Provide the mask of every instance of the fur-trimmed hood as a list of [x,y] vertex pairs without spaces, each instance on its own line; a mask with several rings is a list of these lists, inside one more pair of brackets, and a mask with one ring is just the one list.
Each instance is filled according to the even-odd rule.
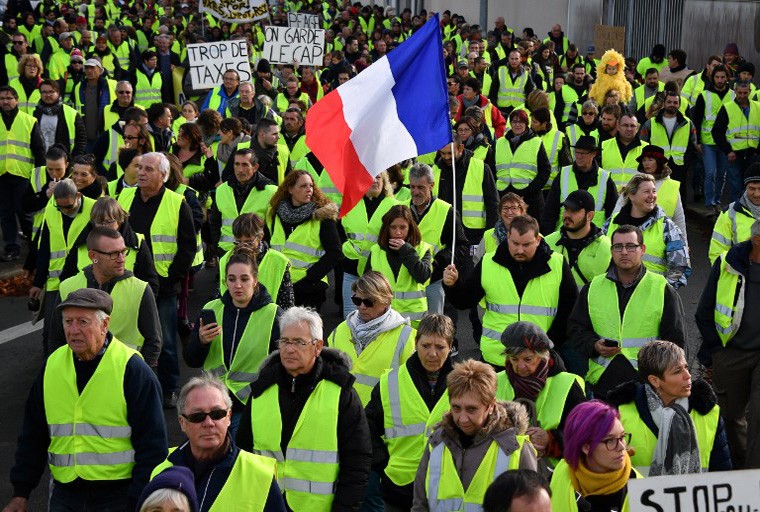
[[[486,421],[482,429],[475,437],[473,444],[478,444],[487,439],[497,439],[503,433],[509,433],[509,437],[517,435],[524,435],[529,425],[529,414],[524,405],[515,401],[497,401],[493,411]],[[443,416],[441,421],[434,427],[437,429],[433,436],[447,437],[459,443],[459,431],[454,422],[451,411],[447,411]],[[432,444],[437,444],[434,440]]]
[[312,217],[315,220],[332,220],[336,221],[338,219],[339,209],[337,205],[332,202],[330,202],[320,207],[317,207],[314,211]]

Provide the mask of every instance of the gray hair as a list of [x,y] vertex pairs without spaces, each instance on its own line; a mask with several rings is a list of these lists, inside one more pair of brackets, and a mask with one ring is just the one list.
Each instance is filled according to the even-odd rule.
[[595,101],[593,100],[586,100],[582,105],[582,111],[584,111],[593,110],[596,114],[600,113],[597,105]]
[[642,381],[646,383],[648,376],[653,375],[661,379],[667,370],[678,363],[680,359],[685,359],[685,353],[683,349],[674,343],[662,340],[655,340],[646,343],[640,350],[637,357],[639,374]]
[[248,81],[242,81],[238,86],[238,90],[244,86],[249,86],[253,89],[255,90],[254,84],[252,82]]
[[741,87],[744,88],[751,88],[751,83],[748,81],[736,81],[734,85],[734,89]]
[[300,306],[295,306],[286,310],[279,318],[279,327],[281,332],[287,327],[296,324],[307,324],[311,336],[314,339],[323,340],[323,322],[321,317],[314,309]]
[[157,158],[159,171],[164,175],[163,181],[165,184],[168,180],[170,172],[170,163],[167,157],[163,154],[159,152],[151,152],[143,154],[143,165],[145,158]]
[[110,318],[110,315],[104,311],[100,309],[96,309],[98,310],[95,310],[95,315],[98,322],[101,323],[105,321],[106,319]]
[[760,219],[757,219],[752,225],[750,229],[751,238],[752,237],[760,236]]
[[177,402],[177,407],[178,417],[183,414],[187,399],[190,392],[196,389],[211,388],[218,390],[223,397],[227,409],[232,408],[232,403],[227,386],[219,379],[209,374],[205,373],[200,376],[191,378],[181,389]]
[[[529,349],[525,347],[515,347],[511,346],[505,348],[504,352],[505,358],[515,357],[524,351]],[[549,350],[543,350],[541,351],[535,350],[533,351],[536,355],[536,356],[547,361],[550,359],[550,354]]]
[[117,82],[117,88],[119,85],[124,86],[129,86],[130,90],[132,90],[134,89],[132,85],[129,81],[123,80]]
[[67,178],[62,180],[56,185],[53,193],[54,199],[66,199],[76,197],[78,192],[76,185],[72,179]]
[[165,504],[169,504],[174,508],[178,509],[183,512],[190,512],[190,505],[187,496],[181,491],[171,488],[160,488],[151,493],[143,503],[139,512],[144,512],[153,508],[160,507]]
[[435,181],[434,175],[431,167],[427,164],[417,163],[412,166],[409,172],[409,178],[411,182],[412,178],[416,180],[425,178],[427,182],[431,184]]

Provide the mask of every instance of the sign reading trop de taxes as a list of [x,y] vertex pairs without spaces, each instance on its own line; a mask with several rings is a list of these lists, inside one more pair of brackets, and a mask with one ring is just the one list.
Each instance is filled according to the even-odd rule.
[[263,58],[274,64],[287,64],[296,63],[300,65],[323,65],[324,55],[324,30],[319,29],[265,26],[265,40],[263,50]]
[[744,470],[685,475],[650,477],[642,479],[630,479],[628,485],[630,511],[638,512],[760,512],[760,470]]
[[237,71],[241,82],[252,80],[246,40],[232,40],[207,43],[188,44],[187,48],[192,85],[194,89],[208,89],[223,84],[223,73],[230,69]]

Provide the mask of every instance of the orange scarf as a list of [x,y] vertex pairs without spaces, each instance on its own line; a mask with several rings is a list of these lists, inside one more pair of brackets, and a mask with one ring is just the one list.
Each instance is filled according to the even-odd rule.
[[616,493],[625,487],[630,477],[632,467],[629,455],[626,453],[623,467],[619,471],[604,473],[596,473],[591,471],[584,465],[582,461],[579,461],[579,467],[575,470],[570,469],[570,475],[572,484],[575,490],[583,496],[596,495],[608,495]]

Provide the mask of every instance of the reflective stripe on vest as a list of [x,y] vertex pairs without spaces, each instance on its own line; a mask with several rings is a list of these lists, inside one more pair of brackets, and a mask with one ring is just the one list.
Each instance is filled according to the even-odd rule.
[[449,409],[449,392],[445,391],[432,410],[429,410],[423,398],[419,394],[412,380],[406,365],[401,365],[399,369],[388,372],[381,378],[380,393],[384,416],[384,439],[389,455],[389,461],[384,471],[386,476],[397,486],[404,486],[413,482],[421,459],[423,455],[426,442],[433,426],[441,420],[443,413]]
[[[568,395],[576,382],[584,390],[584,383],[581,377],[568,372],[561,372],[547,378],[544,386],[539,393],[535,401],[538,426],[547,431],[556,429],[560,424]],[[497,373],[497,387],[496,398],[500,400],[513,401],[515,397],[514,390],[505,371]]]
[[[167,277],[169,268],[177,251],[177,236],[179,220],[179,212],[184,200],[183,196],[165,188],[163,192],[161,202],[155,215],[151,222],[150,233],[143,233],[146,237],[150,235],[152,253],[155,269],[159,276]],[[117,199],[125,211],[129,212],[138,188],[124,188]]]
[[[270,247],[265,254],[258,265],[258,282],[266,288],[272,298],[275,303],[286,272],[290,264],[288,258],[278,251]],[[220,271],[220,295],[227,291],[225,273]],[[226,265],[233,251],[229,251],[220,259],[219,268],[226,269]]]
[[[594,332],[601,338],[618,341],[621,349],[619,356],[626,357],[634,368],[638,368],[637,356],[640,349],[646,342],[658,339],[660,332],[660,324],[664,307],[664,295],[667,282],[663,276],[647,271],[636,286],[628,302],[621,318],[617,285],[605,275],[596,276],[588,288],[588,309]],[[600,356],[589,361],[589,369],[585,380],[593,385],[598,381],[612,359]]]
[[734,92],[730,88],[722,99],[714,92],[706,90],[701,93],[705,104],[704,117],[701,125],[700,140],[701,143],[711,145],[715,144],[711,131],[721,107],[726,104],[734,101]]
[[[440,251],[449,246],[443,239],[443,228],[451,206],[448,202],[436,198],[418,225],[422,236],[422,240],[432,246],[434,256]],[[407,206],[411,206],[411,198],[401,203]]]
[[684,165],[684,159],[688,147],[691,129],[691,123],[687,121],[686,123],[675,130],[671,137],[668,136],[668,132],[663,124],[652,118],[651,125],[650,143],[662,147],[666,158],[672,158],[675,165]]
[[[217,324],[222,328],[221,334],[213,339],[209,346],[209,350],[203,365],[204,370],[221,379],[242,404],[246,404],[251,393],[250,384],[256,380],[260,366],[268,354],[269,341],[277,312],[277,305],[272,303],[254,311],[250,315],[239,340],[235,340],[238,328],[237,322],[232,326],[228,326],[228,330],[232,330],[232,349],[234,353],[230,354],[231,361],[224,361],[224,305],[221,299],[216,299],[206,304],[203,308],[214,311]],[[240,310],[236,310],[238,318]]]
[[728,123],[726,133],[726,137],[733,151],[739,151],[749,149],[757,148],[760,140],[760,105],[753,101],[749,101],[749,110],[748,117],[746,117],[741,107],[734,101],[723,105],[728,117]]
[[135,69],[136,80],[134,92],[134,105],[148,108],[151,104],[162,101],[161,91],[163,82],[160,71],[157,68],[150,77],[141,69]]
[[608,171],[612,177],[615,184],[618,189],[627,184],[631,178],[637,173],[638,165],[637,159],[641,154],[644,146],[640,144],[628,151],[625,160],[623,160],[616,137],[602,143],[602,167]]
[[[309,220],[299,225],[286,237],[279,217],[275,214],[274,227],[269,229],[272,233],[271,242],[272,247],[287,256],[291,264],[291,279],[294,284],[304,278],[308,269],[320,259],[325,253],[319,236],[321,223],[317,220]],[[322,281],[327,282],[326,275]]]
[[512,152],[510,142],[504,137],[497,140],[495,161],[497,184],[497,189],[503,192],[509,185],[519,190],[526,188],[537,176],[537,156],[543,140],[538,136],[524,141],[518,146],[516,152]]
[[[601,235],[584,247],[578,255],[575,265],[571,266],[571,271],[579,290],[585,285],[591,282],[593,278],[606,272],[609,266],[611,258],[611,244],[610,240],[606,235],[600,234]],[[545,240],[552,250],[562,255],[569,264],[569,255],[566,247],[558,243],[562,237],[562,232],[558,230],[545,237]]]
[[81,196],[82,205],[69,227],[68,231],[64,236],[62,214],[57,210],[55,201],[50,201],[45,209],[44,222],[48,227],[49,235],[50,258],[46,286],[48,291],[58,290],[60,284],[59,279],[68,253],[74,249],[73,245],[81,233],[90,222],[91,211],[95,201],[85,196]]
[[484,168],[484,162],[471,156],[469,163],[462,190],[462,222],[467,228],[474,229],[484,229],[486,226],[486,214],[483,196]]
[[[139,320],[140,306],[148,283],[133,276],[118,280],[110,292],[113,303],[113,308],[110,316],[109,331],[124,344],[133,349],[140,350],[144,342],[144,337],[139,328]],[[82,271],[60,283],[60,296],[62,302],[72,292],[78,289],[87,288],[87,279],[83,271]]]
[[124,395],[124,373],[129,360],[136,353],[114,338],[108,345],[95,373],[80,394],[77,387],[76,374],[71,349],[67,346],[60,347],[49,358],[45,367],[43,381],[45,414],[49,431],[48,462],[52,476],[58,482],[66,484],[80,478],[84,480],[116,480],[131,479],[135,453],[130,439],[132,431],[127,419],[127,404]]
[[380,334],[357,355],[356,347],[351,338],[351,334],[346,322],[342,322],[329,337],[329,345],[346,353],[353,361],[351,373],[357,378],[354,387],[364,407],[369,401],[372,390],[387,370],[394,369],[405,363],[414,350],[414,339],[417,331],[408,325],[401,325],[391,330]]
[[[658,216],[655,222],[651,223],[643,232],[646,251],[642,257],[642,261],[645,267],[650,271],[663,275],[665,275],[667,268],[667,247],[664,238],[664,227],[665,215],[661,207],[657,206],[659,210]],[[608,225],[607,232],[609,237],[619,227],[612,219]]]
[[559,302],[559,292],[562,276],[563,258],[560,254],[552,253],[548,263],[550,271],[530,280],[521,296],[517,292],[511,273],[507,268],[493,261],[494,253],[487,253],[482,260],[481,285],[485,293],[486,311],[483,321],[483,329],[480,346],[483,358],[487,362],[497,366],[504,366],[503,346],[501,342],[501,335],[506,327],[516,321],[529,321],[539,326],[546,331],[551,327]]
[[[598,167],[596,184],[586,189],[595,199],[593,224],[601,228],[606,220],[606,213],[604,207],[606,198],[607,184],[610,175],[608,171]],[[563,203],[570,193],[579,189],[576,176],[572,165],[563,167],[560,174],[560,202]],[[557,224],[557,230],[561,226],[564,212],[564,207],[560,207],[560,213]]]
[[501,108],[517,106],[525,101],[525,87],[527,83],[528,75],[522,68],[520,74],[515,77],[515,81],[513,81],[511,75],[507,66],[503,66],[498,69],[498,74],[500,82],[497,94],[497,106]]
[[[252,399],[251,420],[254,442],[254,452],[263,455],[280,454],[277,466],[278,482],[290,509],[295,510],[326,512],[331,511],[338,474],[340,458],[338,451],[337,428],[341,387],[329,380],[320,380],[308,398],[298,419],[284,457],[281,454],[282,417],[278,397],[278,386],[274,385],[267,389],[259,396]],[[314,436],[314,432],[320,432],[319,436]]]
[[[412,321],[412,325],[416,327],[428,310],[428,303],[425,292],[429,279],[421,284],[412,277],[405,265],[401,265],[397,276],[394,272],[388,260],[388,253],[377,244],[373,244],[371,250],[372,269],[384,275],[389,282],[393,291],[391,306],[394,310]],[[414,249],[420,262],[427,253],[432,251],[431,245],[421,241]]]
[[726,261],[724,253],[719,256],[720,262],[720,272],[716,289],[716,300],[714,314],[715,329],[724,347],[729,342],[739,329],[744,312],[745,304],[745,298],[744,277]]
[[31,149],[30,136],[37,121],[34,117],[19,111],[16,115],[9,131],[4,122],[0,123],[0,175],[10,173],[28,180],[34,167],[34,156]]
[[235,219],[242,214],[247,213],[255,213],[263,219],[265,217],[269,201],[276,191],[277,187],[273,185],[266,185],[263,190],[252,188],[245,199],[242,209],[238,210],[237,204],[234,192],[231,186],[225,182],[216,189],[216,204],[222,218],[221,235],[219,243],[219,247],[226,251],[233,249],[234,245],[234,238],[232,230],[232,225]]
[[346,234],[347,239],[342,245],[342,251],[345,257],[352,260],[358,260],[358,274],[362,275],[372,247],[377,241],[382,224],[382,219],[391,207],[399,203],[392,197],[384,197],[370,218],[368,216],[364,199],[360,200],[341,220],[342,226]]

